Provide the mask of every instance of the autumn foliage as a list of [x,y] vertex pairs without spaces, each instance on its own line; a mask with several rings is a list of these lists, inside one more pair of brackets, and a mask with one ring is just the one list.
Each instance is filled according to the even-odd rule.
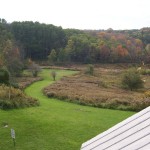
[[[114,30],[110,28],[107,30],[87,30],[67,29],[63,29],[59,27],[52,25],[41,24],[37,22],[28,21],[22,22],[14,22],[10,24],[4,23],[0,23],[0,66],[4,65],[8,62],[9,71],[15,74],[17,69],[21,71],[22,67],[21,60],[30,58],[33,60],[47,60],[51,64],[59,64],[71,62],[80,63],[88,63],[86,64],[95,63],[138,63],[142,61],[149,63],[150,61],[150,28],[143,28],[139,30]],[[9,65],[13,63],[15,65]],[[18,75],[21,72],[17,72]]]

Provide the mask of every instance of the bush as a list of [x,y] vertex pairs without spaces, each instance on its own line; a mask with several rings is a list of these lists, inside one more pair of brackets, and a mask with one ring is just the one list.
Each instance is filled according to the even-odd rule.
[[10,76],[8,71],[5,69],[0,69],[0,83],[3,84],[9,84],[9,80]]
[[91,75],[95,74],[94,73],[94,66],[91,64],[89,64],[86,69],[85,73]]
[[57,75],[55,71],[52,71],[51,74],[52,77],[55,82],[56,75]]
[[39,72],[41,72],[41,69],[39,65],[33,62],[32,62],[29,67],[29,72],[31,72],[33,76],[33,77],[37,77]]
[[20,77],[22,74],[23,69],[23,65],[21,61],[17,59],[14,58],[11,63],[10,61],[7,65],[7,67],[9,71],[12,76]]
[[[25,95],[21,90],[13,88],[14,87],[9,87],[3,84],[3,85],[0,86],[0,109],[6,109],[21,108],[33,106],[38,106],[39,104],[38,100],[31,97]],[[9,94],[10,92],[10,96]]]
[[52,91],[50,93],[49,91],[46,95],[49,97],[55,97],[56,93]]
[[123,87],[126,88],[130,89],[132,91],[134,89],[142,88],[144,83],[141,78],[139,73],[135,70],[133,69],[128,70],[123,76],[122,81],[122,83]]

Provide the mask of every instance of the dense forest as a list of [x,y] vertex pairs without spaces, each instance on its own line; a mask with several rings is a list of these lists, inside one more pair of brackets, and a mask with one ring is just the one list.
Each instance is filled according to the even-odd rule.
[[38,22],[27,21],[23,22],[15,22],[9,23],[4,19],[0,19],[0,66],[6,66],[12,74],[18,74],[23,66],[23,62],[29,58],[33,60],[47,60],[52,63],[66,63],[70,62],[85,63],[131,63],[137,63],[141,62],[150,63],[150,28],[143,28],[139,30],[115,30],[111,29],[105,30],[87,30],[67,29],[63,29],[59,27],[49,24],[42,24]]

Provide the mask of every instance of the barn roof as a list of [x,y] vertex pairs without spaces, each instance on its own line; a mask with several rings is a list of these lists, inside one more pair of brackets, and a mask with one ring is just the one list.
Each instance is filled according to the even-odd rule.
[[81,150],[150,150],[150,106],[145,109],[130,117],[116,125],[104,132],[100,134],[86,142],[82,144]]

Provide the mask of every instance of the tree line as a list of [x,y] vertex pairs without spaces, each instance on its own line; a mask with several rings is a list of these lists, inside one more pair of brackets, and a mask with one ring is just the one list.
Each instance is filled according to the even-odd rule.
[[47,60],[51,63],[66,63],[70,62],[91,63],[115,63],[130,62],[134,63],[143,61],[149,63],[150,61],[150,28],[144,28],[140,30],[115,30],[111,29],[105,30],[87,30],[67,29],[63,29],[60,27],[55,26],[51,24],[45,24],[37,22],[28,21],[22,22],[16,22],[9,23],[4,19],[0,19],[0,66],[6,66],[13,74],[18,74],[24,64],[23,61],[29,58],[32,60]]

